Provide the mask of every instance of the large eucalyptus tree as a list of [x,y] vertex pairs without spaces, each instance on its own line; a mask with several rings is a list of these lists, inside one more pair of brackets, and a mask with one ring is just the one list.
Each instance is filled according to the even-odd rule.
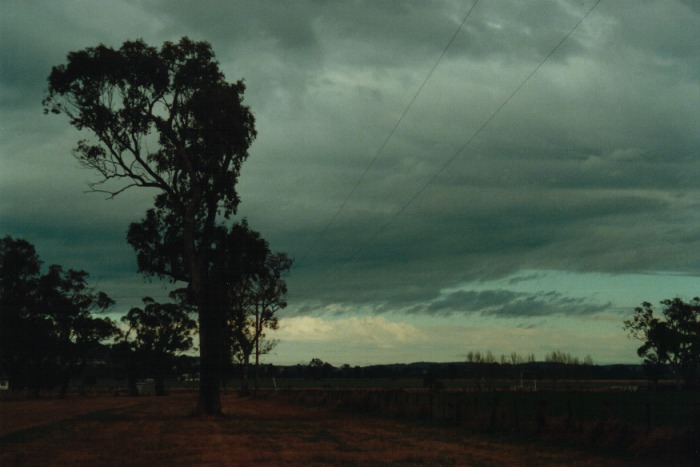
[[[228,218],[235,213],[239,201],[236,186],[242,162],[248,157],[248,149],[256,135],[253,115],[243,103],[244,83],[227,83],[209,44],[184,38],[177,43],[165,42],[159,50],[139,40],[126,42],[118,49],[101,45],[68,54],[67,63],[53,68],[48,80],[48,91],[44,100],[45,113],[66,114],[75,128],[91,131],[92,139],[79,141],[74,154],[81,164],[97,173],[98,177],[90,186],[92,190],[113,197],[134,186],[156,189],[155,205],[143,222],[155,219],[162,223],[163,234],[172,233],[181,240],[167,256],[139,262],[140,271],[186,281],[198,311],[201,363],[198,411],[209,414],[220,413],[219,377],[222,363],[224,315],[210,286],[209,265],[218,218]],[[139,253],[138,238],[132,236],[132,244]]]

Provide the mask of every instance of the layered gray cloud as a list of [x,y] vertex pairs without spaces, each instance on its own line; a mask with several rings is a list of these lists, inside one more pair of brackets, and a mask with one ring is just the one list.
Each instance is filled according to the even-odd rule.
[[462,291],[446,297],[441,291],[459,284],[505,277],[523,269],[618,273],[668,271],[700,276],[700,73],[700,12],[692,1],[601,2],[514,96],[509,97],[595,3],[591,1],[479,2],[386,146],[378,152],[471,6],[471,2],[436,1],[296,2],[147,2],[76,3],[4,1],[0,28],[0,101],[3,111],[0,134],[0,225],[4,233],[27,237],[48,261],[83,268],[104,279],[134,276],[135,262],[125,239],[126,228],[150,206],[153,193],[133,192],[111,201],[82,193],[92,175],[78,168],[69,153],[80,136],[59,117],[41,115],[41,100],[47,74],[71,51],[101,43],[118,47],[124,40],[142,37],[153,46],[186,35],[211,42],[229,79],[246,78],[246,99],[256,117],[259,136],[243,169],[239,190],[243,200],[240,211],[272,244],[299,260],[289,279],[291,302],[299,314],[335,303],[354,304],[380,312],[393,309],[427,313],[477,313],[499,316],[595,313],[604,305],[552,292]]
[[579,317],[604,311],[610,307],[610,303],[602,304],[594,304],[584,298],[577,298],[567,297],[555,291],[543,292],[531,294],[506,290],[486,290],[484,291],[456,291],[431,303],[426,307],[425,312],[433,314],[451,315],[457,313],[477,313],[490,316],[527,318],[541,316],[564,315],[573,315]]

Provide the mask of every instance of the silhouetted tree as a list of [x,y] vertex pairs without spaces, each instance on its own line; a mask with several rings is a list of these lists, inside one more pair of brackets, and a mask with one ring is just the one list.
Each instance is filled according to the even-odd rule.
[[327,364],[319,358],[313,357],[309,363],[309,375],[314,379],[320,379],[323,374],[324,366]]
[[352,377],[353,373],[353,368],[348,363],[341,365],[340,369],[339,369],[341,377],[345,378],[349,378]]
[[[251,353],[254,353],[255,385],[257,389],[259,382],[259,360],[260,356],[268,353],[276,346],[277,340],[266,340],[266,329],[274,330],[278,329],[278,319],[277,312],[286,307],[286,296],[287,290],[286,283],[282,277],[284,273],[290,269],[292,262],[284,253],[271,254],[267,248],[266,253],[262,266],[233,286],[231,292],[232,305],[231,310],[231,328],[233,332],[234,344],[240,355],[240,360],[244,366],[244,380],[247,380],[248,367]],[[242,391],[247,392],[247,388],[243,386]]]
[[220,290],[221,304],[226,310],[228,338],[232,355],[240,362],[242,367],[242,393],[248,394],[248,371],[251,355],[255,355],[256,387],[258,379],[259,356],[268,352],[274,347],[277,341],[265,340],[267,329],[277,329],[278,321],[276,313],[286,306],[286,284],[282,276],[291,266],[292,261],[283,253],[272,254],[267,241],[257,232],[251,229],[245,219],[227,230],[221,225],[217,230],[215,245],[216,254],[210,265],[211,276],[218,278],[218,286]]
[[85,271],[63,270],[61,266],[52,265],[49,270],[39,281],[39,312],[48,318],[51,325],[54,356],[57,355],[61,376],[61,387],[59,397],[64,398],[70,380],[83,372],[90,352],[96,349],[99,343],[117,335],[118,330],[113,322],[108,318],[93,317],[93,312],[101,313],[113,306],[115,302],[103,292],[94,292],[87,284],[88,275]]
[[37,313],[38,293],[38,285],[41,263],[33,245],[22,239],[15,239],[8,236],[0,240],[0,366],[6,373],[11,389],[19,389],[30,386],[35,386],[30,379],[41,374],[40,368],[44,360],[49,353],[51,332],[48,320]]
[[[164,379],[168,370],[174,363],[176,354],[190,350],[193,346],[193,334],[196,329],[196,322],[188,316],[191,309],[184,303],[159,303],[149,297],[144,297],[144,308],[133,307],[121,320],[129,326],[124,336],[124,341],[130,344],[131,351],[138,359],[132,360],[131,364],[138,362],[149,372],[154,376],[156,384],[156,395],[165,395]],[[130,369],[131,376],[136,373],[135,369]]]
[[198,411],[211,414],[221,414],[219,385],[224,354],[223,330],[225,317],[208,268],[218,217],[229,218],[236,211],[239,201],[236,186],[242,162],[248,157],[248,149],[256,135],[253,115],[242,103],[245,87],[242,82],[227,83],[209,44],[183,38],[177,43],[166,42],[159,50],[140,41],[127,41],[118,50],[102,45],[67,54],[67,64],[54,67],[49,77],[48,93],[43,102],[45,112],[66,114],[75,128],[90,130],[98,141],[79,140],[75,155],[80,163],[96,172],[100,178],[90,185],[93,190],[113,197],[132,187],[156,188],[155,208],[149,211],[141,224],[159,222],[161,238],[175,235],[182,240],[175,245],[168,242],[156,245],[138,236],[139,227],[130,229],[130,242],[137,252],[140,272],[186,281],[198,311],[201,371]]
[[46,274],[40,275],[41,263],[32,245],[25,240],[6,237],[0,240],[0,363],[7,373],[12,389],[28,388],[37,393],[40,388],[51,388],[57,383],[61,384],[60,397],[64,397],[71,378],[81,373],[91,352],[98,348],[100,342],[116,335],[117,330],[111,319],[96,317],[92,313],[106,311],[114,303],[104,292],[96,292],[86,284],[88,275],[85,271],[65,270],[60,266],[52,264]]
[[226,325],[225,330],[225,340],[227,344],[227,360],[232,363],[234,358],[241,364],[241,394],[249,394],[248,376],[249,358],[255,346],[255,341],[246,332],[245,327],[247,323],[242,292],[249,282],[249,278],[258,274],[263,270],[265,259],[269,252],[269,246],[259,233],[251,229],[245,220],[233,224],[230,229],[221,226],[217,229],[215,245],[216,254],[210,264],[210,276],[217,278],[217,287],[220,305],[224,313]]
[[632,318],[624,321],[624,327],[629,336],[644,342],[637,350],[638,355],[644,359],[644,364],[652,380],[657,381],[660,373],[660,366],[668,364],[675,377],[678,384],[684,379],[688,381],[697,378],[700,367],[700,298],[697,297],[687,303],[679,298],[669,299],[661,301],[663,308],[661,317],[655,316],[652,305],[648,302],[644,302],[641,307],[636,307]]
[[127,391],[130,396],[137,396],[138,392],[137,381],[138,377],[142,375],[143,371],[139,356],[136,351],[136,343],[125,339],[124,336],[111,346],[110,351],[111,360],[115,371],[115,375],[119,378],[125,377],[127,381]]

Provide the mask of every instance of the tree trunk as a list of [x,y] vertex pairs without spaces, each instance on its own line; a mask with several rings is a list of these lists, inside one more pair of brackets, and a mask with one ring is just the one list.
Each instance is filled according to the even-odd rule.
[[[255,340],[255,357],[254,380],[254,387],[256,391],[259,389],[259,352],[260,354],[259,347],[259,342],[260,338],[258,333]],[[256,326],[257,328],[257,323]]]
[[67,395],[67,390],[68,386],[74,375],[79,374],[79,372],[83,371],[85,365],[83,361],[80,365],[76,365],[72,363],[66,365],[62,372],[61,381],[61,386],[59,394],[59,399],[65,399]]
[[241,395],[246,396],[250,395],[249,380],[249,352],[243,356],[244,358],[242,364],[241,390]]
[[165,387],[165,378],[167,373],[167,369],[170,365],[170,359],[166,352],[156,351],[156,353],[151,355],[152,361],[153,363],[152,370],[154,374],[155,384],[155,396],[164,396],[168,394]]
[[67,395],[67,388],[71,379],[71,376],[65,373],[62,377],[62,382],[58,398],[61,399],[65,399]]
[[155,379],[155,395],[158,396],[165,396],[166,392],[164,382],[164,378],[162,375],[158,375]]
[[220,336],[223,326],[217,318],[217,310],[209,305],[199,309],[200,349],[200,378],[198,403],[196,409],[197,414],[222,415],[222,409],[220,395],[221,365],[222,342]]
[[[194,202],[186,210],[184,232],[185,255],[190,265],[190,288],[198,309],[200,348],[200,368],[199,395],[197,405],[195,409],[195,414],[222,415],[222,409],[220,395],[220,383],[223,352],[223,333],[224,324],[222,308],[217,307],[212,295],[214,288],[207,273],[208,262],[205,252],[197,250],[195,239],[196,210],[192,207],[198,204]],[[204,235],[201,249],[206,249],[209,244],[208,235]]]
[[127,377],[128,395],[134,397],[139,395],[138,393],[138,389],[136,383],[136,376],[135,371],[129,370]]

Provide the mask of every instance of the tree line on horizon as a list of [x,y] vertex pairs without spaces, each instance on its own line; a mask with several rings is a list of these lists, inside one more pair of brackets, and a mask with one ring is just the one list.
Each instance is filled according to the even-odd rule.
[[[0,372],[6,375],[11,391],[25,390],[36,398],[40,391],[59,388],[59,398],[64,398],[71,380],[86,375],[91,360],[108,361],[126,379],[129,393],[137,396],[137,379],[154,378],[156,395],[165,395],[164,382],[178,356],[194,348],[193,336],[198,332],[197,322],[192,318],[193,308],[186,288],[176,289],[170,293],[171,302],[161,303],[149,297],[143,297],[143,307],[132,307],[118,323],[104,315],[116,304],[108,295],[88,285],[88,273],[52,265],[42,274],[41,262],[32,243],[8,236],[0,239]],[[256,379],[259,356],[270,351],[277,342],[267,338],[266,331],[278,328],[277,311],[285,307],[286,285],[282,275],[291,264],[284,254],[272,254],[263,239],[242,224],[239,234],[250,235],[250,240],[258,245],[257,260],[247,264],[235,288],[235,299],[226,311],[225,343],[228,366],[235,361],[240,363],[244,377],[241,383],[241,392],[249,393],[248,372],[251,354],[255,359]]]

